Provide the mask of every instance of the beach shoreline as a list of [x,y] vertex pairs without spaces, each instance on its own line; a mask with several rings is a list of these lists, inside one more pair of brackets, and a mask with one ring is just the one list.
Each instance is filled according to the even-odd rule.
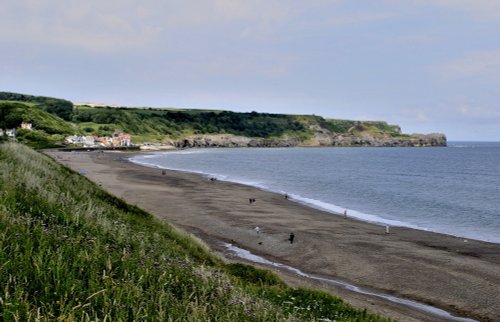
[[[249,186],[268,192],[277,194],[286,195],[289,200],[305,206],[329,213],[333,215],[349,218],[391,229],[393,227],[402,228],[406,228],[446,235],[453,237],[479,241],[491,243],[500,244],[500,240],[496,239],[490,235],[483,235],[479,233],[470,233],[471,229],[467,231],[455,231],[443,229],[445,225],[438,227],[428,227],[421,223],[417,223],[407,219],[398,219],[368,211],[360,211],[355,207],[343,207],[329,201],[313,198],[305,194],[289,193],[281,189],[273,188],[268,184],[264,184],[260,183],[259,179],[238,179],[233,175],[229,176],[213,172],[193,171],[172,167],[164,167],[150,162],[149,156],[160,156],[172,153],[197,153],[205,149],[196,149],[193,151],[184,150],[158,151],[147,151],[152,153],[138,153],[127,159],[133,163],[143,166],[180,172],[200,175],[210,179]],[[311,147],[315,149],[321,149],[321,147]],[[153,159],[158,161],[158,157]]]
[[[386,227],[336,215],[285,199],[282,195],[235,183],[209,180],[202,175],[172,170],[164,171],[135,164],[127,160],[133,153],[65,152],[47,151],[54,159],[82,173],[108,191],[150,212],[156,216],[199,237],[216,251],[232,257],[220,242],[230,243],[270,260],[297,268],[309,274],[329,277],[366,288],[432,305],[454,313],[484,321],[494,321],[500,308],[500,245],[441,234],[393,226],[389,234],[384,231]],[[323,289],[339,296],[355,306],[368,309],[386,316],[407,321],[436,321],[435,317],[361,294],[357,294],[286,272],[279,273],[291,285]],[[293,245],[287,239],[292,231],[296,236]],[[248,203],[249,198],[256,198],[256,203]]]

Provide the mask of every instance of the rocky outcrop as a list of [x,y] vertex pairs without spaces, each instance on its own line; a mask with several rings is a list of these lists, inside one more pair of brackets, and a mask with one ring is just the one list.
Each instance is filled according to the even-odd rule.
[[222,134],[218,135],[199,135],[189,136],[178,140],[173,143],[177,148],[215,147],[291,147],[300,145],[300,140],[295,137],[289,137],[285,136],[280,138],[272,139],[274,138],[253,138],[228,134]]
[[430,134],[426,135],[420,134],[394,136],[386,135],[372,135],[367,133],[355,134],[341,134],[333,133],[323,129],[316,132],[312,139],[302,143],[298,137],[285,136],[280,138],[273,138],[269,139],[238,136],[228,134],[212,135],[195,135],[186,137],[172,142],[172,147],[179,148],[195,148],[218,147],[285,147],[308,146],[321,146],[325,147],[329,146],[344,147],[417,147],[446,146],[447,142],[444,134]]
[[[315,133],[312,138],[305,143],[305,145],[314,146],[326,146],[349,147],[355,146],[364,147],[417,147],[440,146],[446,146],[447,142],[446,135],[437,133],[429,134],[418,134],[406,135],[401,133],[401,128],[396,125],[389,125],[384,122],[361,122],[351,128],[345,133],[338,133],[332,132],[318,124],[310,124],[309,129]],[[376,123],[385,125],[391,132],[385,132],[381,131],[375,132],[370,132],[366,127]]]
[[328,134],[324,133],[318,133],[310,141],[308,145],[313,146],[329,146],[348,147],[352,146],[369,147],[419,147],[442,146],[446,146],[447,144],[446,136],[443,134],[427,134],[429,135],[419,134],[394,136],[386,135],[371,135],[367,133],[355,134],[338,134],[332,133]]
[[[291,135],[269,138],[240,136],[229,134],[206,134],[192,135],[173,140],[165,140],[160,144],[145,145],[143,149],[155,150],[177,148],[236,147],[294,147],[298,146],[325,147],[413,147],[446,146],[447,142],[445,135],[436,133],[432,134],[415,134],[409,135],[401,133],[401,128],[396,125],[390,125],[382,121],[342,121],[335,123],[337,121],[318,121],[314,119],[310,119],[305,123],[307,130],[300,133],[301,137]],[[339,128],[339,124],[345,126]],[[309,138],[304,140],[304,136]]]

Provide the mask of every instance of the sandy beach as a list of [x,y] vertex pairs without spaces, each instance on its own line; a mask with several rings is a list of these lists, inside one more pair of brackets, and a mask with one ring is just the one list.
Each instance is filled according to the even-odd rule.
[[[205,241],[211,248],[229,258],[237,259],[222,245],[224,241],[270,260],[297,268],[307,273],[343,281],[366,289],[428,304],[460,316],[485,321],[500,321],[500,245],[405,228],[392,227],[388,235],[383,227],[335,215],[301,205],[280,195],[242,185],[219,181],[212,181],[203,176],[175,171],[165,171],[139,166],[126,161],[131,155],[126,153],[72,152],[47,151],[55,160],[80,172],[113,194],[148,211],[169,223],[185,230]],[[375,297],[354,292],[316,280],[311,280],[285,271],[274,269],[291,285],[323,289],[341,297],[354,306],[402,321],[447,321],[447,318]],[[291,231],[296,236],[292,245],[288,240]],[[255,202],[250,204],[248,198],[255,198]],[[259,234],[255,229],[256,225],[261,229]]]

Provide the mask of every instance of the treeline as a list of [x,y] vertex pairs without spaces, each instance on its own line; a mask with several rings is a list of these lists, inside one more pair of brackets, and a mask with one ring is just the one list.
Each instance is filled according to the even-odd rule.
[[[375,136],[402,136],[399,127],[380,122],[328,119],[314,115],[292,115],[251,112],[247,113],[224,111],[181,109],[135,108],[101,106],[95,107],[86,105],[74,107],[70,101],[49,97],[28,95],[8,92],[0,92],[0,127],[7,128],[19,127],[22,121],[32,123],[34,129],[41,131],[48,135],[67,135],[76,134],[100,136],[109,136],[117,129],[133,135],[136,142],[157,142],[166,138],[175,139],[198,134],[226,134],[267,139],[282,137],[286,135],[292,136],[304,142],[311,138],[318,129],[326,129],[333,133],[356,135],[363,132]],[[62,143],[60,138],[50,141]]]
[[17,93],[7,92],[0,92],[0,100],[9,101],[13,101],[33,103],[37,103],[38,107],[67,121],[70,121],[72,117],[74,107],[72,102],[62,99],[55,98],[42,96],[36,96]]
[[123,130],[133,134],[144,134],[159,133],[173,136],[188,132],[196,134],[223,133],[253,137],[267,137],[280,136],[288,132],[301,132],[306,130],[305,126],[291,115],[260,113],[255,112],[247,113],[239,113],[227,111],[218,112],[208,111],[179,111],[151,109],[120,109],[103,107],[105,108],[79,108],[74,111],[72,120],[76,123],[86,122],[100,124],[118,124]]
[[[76,129],[72,123],[67,122],[56,116],[36,106],[30,105],[29,102],[22,102],[0,101],[0,129],[7,129],[16,128],[16,139],[20,142],[24,143],[32,147],[39,148],[46,148],[55,147],[63,145],[64,137],[75,133]],[[23,122],[32,124],[32,130],[27,130],[19,128]],[[7,137],[1,137],[0,141],[4,141]]]

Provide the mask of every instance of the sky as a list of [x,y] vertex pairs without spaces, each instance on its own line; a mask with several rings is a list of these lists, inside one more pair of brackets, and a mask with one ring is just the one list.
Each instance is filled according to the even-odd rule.
[[73,101],[133,106],[194,108],[295,114],[314,114],[329,118],[360,120],[384,120],[391,124],[399,124],[405,133],[445,133],[450,141],[500,141],[500,0],[196,0],[171,1],[167,0],[0,0],[0,90],[62,98]]

